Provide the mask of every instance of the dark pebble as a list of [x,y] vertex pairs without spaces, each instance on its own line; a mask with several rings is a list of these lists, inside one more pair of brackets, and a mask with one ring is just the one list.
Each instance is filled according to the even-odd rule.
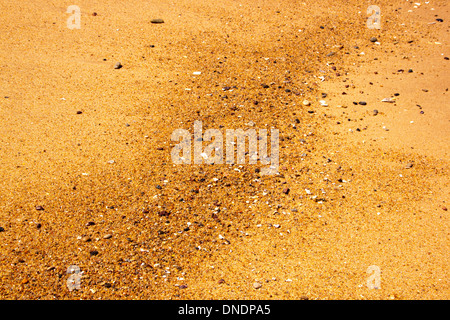
[[0,227],[0,232],[4,232],[6,230],[2,227]]
[[82,111],[77,111],[76,114],[82,114]]
[[114,67],[114,69],[118,69],[122,68],[122,64],[119,62],[117,62]]
[[157,190],[158,189],[162,189],[162,188],[160,185],[156,185]]
[[323,93],[321,94],[322,98],[326,98],[327,97],[327,93]]
[[159,24],[164,23],[164,20],[162,19],[153,19],[149,22],[156,24]]
[[374,109],[376,110],[373,110],[373,114],[375,117],[378,113],[378,110]]
[[169,216],[170,214],[170,213],[164,210],[162,211],[161,211],[157,214],[160,216]]
[[413,69],[409,69],[408,72],[408,73],[412,73],[413,71]]
[[436,21],[441,22],[443,22],[443,19],[437,18]]
[[43,211],[45,209],[41,206],[36,206],[36,210],[41,211]]
[[98,255],[98,251],[96,250],[92,250],[91,252],[90,250],[90,255],[93,256],[94,256]]
[[185,285],[181,285],[180,284],[179,289],[185,289],[189,286]]
[[218,282],[218,284],[222,284],[226,282],[225,281],[224,279],[220,279]]
[[369,41],[373,42],[377,42],[377,38],[375,37],[373,37],[369,39],[371,40]]
[[360,105],[366,105],[368,104],[364,101],[360,101],[359,104]]
[[42,225],[39,223],[36,225],[37,229],[40,229]]
[[399,96],[401,94],[398,93],[394,93],[394,96]]
[[89,222],[88,223],[87,221],[86,226],[90,226],[95,225],[95,222],[91,221]]
[[269,88],[269,85],[265,84],[262,84],[262,87],[265,88]]
[[284,190],[283,188],[283,193],[288,194],[289,194],[290,190],[289,188],[285,188]]

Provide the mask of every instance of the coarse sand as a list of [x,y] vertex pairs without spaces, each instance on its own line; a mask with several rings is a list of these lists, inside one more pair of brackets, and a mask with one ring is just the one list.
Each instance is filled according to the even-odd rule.
[[[404,0],[376,0],[381,14],[379,30],[367,27],[369,1],[286,1],[265,0],[89,1],[0,1],[0,299],[440,299],[449,299],[449,119],[449,8],[446,0],[431,0],[420,4]],[[262,163],[226,164],[174,164],[170,153],[177,142],[170,140],[175,129],[194,131],[194,121],[201,121],[204,130],[217,129],[224,134],[227,129],[279,129],[279,175],[261,175]],[[80,28],[70,28],[72,11],[67,11],[69,4],[81,8]],[[80,278],[76,287],[67,280]]]

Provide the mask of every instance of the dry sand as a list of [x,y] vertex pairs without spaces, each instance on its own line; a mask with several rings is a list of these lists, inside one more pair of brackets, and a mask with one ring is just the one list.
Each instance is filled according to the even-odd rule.
[[[382,17],[381,30],[366,28],[368,2],[354,1],[138,1],[37,1],[0,1],[0,120],[0,299],[449,299],[449,118],[448,98],[449,14],[447,1],[431,0],[418,6],[411,1],[377,1]],[[192,132],[194,120],[202,120],[204,129],[248,129],[250,120],[256,128],[280,129],[280,175],[262,176],[254,170],[261,165],[173,165],[171,133],[181,127]],[[67,28],[67,6],[74,4],[81,8],[81,30]],[[82,270],[79,290],[68,291],[66,270],[73,264]],[[380,289],[367,288],[368,266],[380,267]],[[379,102],[386,97],[396,97],[395,103]],[[163,24],[150,23],[155,18],[165,19]],[[312,102],[311,106],[302,106],[304,98]],[[113,69],[117,61],[124,67]]]

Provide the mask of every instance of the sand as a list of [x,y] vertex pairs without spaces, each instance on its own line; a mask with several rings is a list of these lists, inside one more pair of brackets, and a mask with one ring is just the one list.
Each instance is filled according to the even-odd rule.
[[[381,10],[381,29],[368,29],[366,24],[368,3],[357,1],[173,1],[80,1],[75,3],[39,1],[0,2],[0,120],[0,299],[449,299],[449,176],[448,39],[448,2],[376,1]],[[280,131],[279,175],[260,175],[261,164],[173,164],[171,132],[183,128],[192,133],[196,119],[205,129],[274,128]],[[81,7],[81,29],[69,29],[67,7],[72,4]],[[370,270],[380,270],[378,289],[369,287]],[[66,280],[79,275],[79,287],[70,291]],[[384,98],[395,98],[395,103],[380,102]],[[164,23],[151,23],[152,19],[164,19]],[[307,98],[311,106],[301,104]]]

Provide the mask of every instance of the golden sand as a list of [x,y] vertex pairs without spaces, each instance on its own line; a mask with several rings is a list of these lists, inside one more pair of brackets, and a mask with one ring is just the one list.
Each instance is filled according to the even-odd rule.
[[[449,53],[448,21],[450,17],[446,0],[417,4],[411,1],[376,1],[381,10],[381,29],[369,29],[366,24],[369,3],[358,1],[144,1],[80,1],[76,3],[40,1],[0,1],[0,231],[0,299],[449,299],[449,159],[448,57]],[[178,128],[192,131],[195,120],[202,121],[204,129],[230,129],[275,128],[280,132],[280,175],[262,176],[257,172],[258,164],[173,165],[171,133]],[[69,29],[67,7],[72,4],[81,7],[81,29]],[[69,266],[79,267],[80,288],[70,291],[67,285]],[[380,269],[380,288],[368,287],[371,265]],[[395,99],[394,103],[380,102],[385,98]],[[164,23],[152,23],[152,19],[163,19]],[[302,105],[306,98],[312,105]]]

